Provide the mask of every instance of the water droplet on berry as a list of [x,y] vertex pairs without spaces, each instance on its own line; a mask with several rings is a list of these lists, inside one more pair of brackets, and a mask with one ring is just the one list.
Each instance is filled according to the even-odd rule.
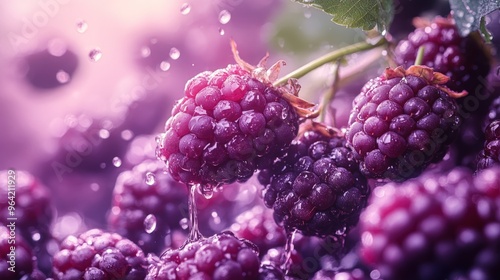
[[130,130],[126,129],[128,130],[123,130],[121,133],[121,138],[126,141],[127,141],[131,140],[134,136],[134,133]]
[[231,17],[231,16],[230,12],[226,10],[222,10],[219,14],[219,22],[222,24],[226,24],[230,21]]
[[162,61],[160,64],[160,69],[165,72],[169,70],[171,65],[170,64],[170,63],[166,61]]
[[32,231],[31,238],[32,240],[36,242],[40,241],[41,237],[41,235],[38,231],[34,230],[36,231]]
[[80,19],[81,20],[78,20],[76,24],[77,28],[77,32],[82,33],[83,33],[88,29],[88,25],[85,21]]
[[154,185],[156,181],[155,175],[151,172],[147,172],[146,175],[146,184],[150,186]]
[[157,220],[155,215],[149,214],[149,216],[148,214],[144,220],[144,228],[146,232],[150,234],[156,230]]
[[100,189],[100,185],[97,183],[91,183],[90,185],[90,189],[95,192],[96,192]]
[[122,162],[120,158],[118,157],[114,157],[112,160],[114,166],[116,167],[120,167],[122,164]]
[[99,137],[103,139],[105,139],[109,138],[110,134],[110,132],[108,130],[104,129],[100,129],[99,132]]
[[142,46],[140,53],[141,51],[141,57],[145,58],[150,56],[151,52],[151,49],[149,47],[145,46],[143,48]]
[[225,30],[223,28],[219,28],[218,30],[220,35],[224,35],[225,34]]
[[67,83],[70,79],[70,75],[66,72],[63,70],[61,70],[56,73],[56,78],[59,83],[63,84]]
[[189,222],[187,218],[184,218],[179,221],[179,226],[180,224],[181,228],[185,230],[188,229],[189,225]]
[[169,55],[173,60],[177,60],[180,56],[180,52],[177,48],[173,47],[173,49],[172,47],[169,53]]
[[181,14],[185,15],[189,14],[190,10],[191,12],[191,7],[188,3],[184,3],[181,7],[180,11],[181,13]]
[[94,48],[96,49],[92,49],[89,53],[89,57],[91,61],[96,62],[100,60],[102,56],[102,51],[98,48]]

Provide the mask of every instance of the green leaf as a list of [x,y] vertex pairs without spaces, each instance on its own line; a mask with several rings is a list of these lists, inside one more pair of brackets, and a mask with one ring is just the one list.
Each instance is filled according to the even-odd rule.
[[462,36],[467,36],[471,32],[480,29],[481,25],[481,18],[493,11],[500,8],[500,0],[449,0],[451,8],[453,12],[453,17],[456,23],[457,28]]
[[387,30],[392,19],[393,15],[393,0],[293,0],[293,1],[314,7],[324,11],[332,16],[332,21],[340,25],[352,28],[360,28],[366,30],[372,29],[376,27],[381,31]]

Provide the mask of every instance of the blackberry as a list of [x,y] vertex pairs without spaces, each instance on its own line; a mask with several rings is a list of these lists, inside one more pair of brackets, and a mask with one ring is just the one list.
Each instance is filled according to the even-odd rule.
[[158,262],[150,264],[146,280],[183,279],[212,279],[216,280],[223,279],[259,279],[259,273],[260,261],[258,257],[258,248],[253,244],[243,239],[238,239],[230,232],[225,232],[190,243],[179,249],[175,250],[170,249],[164,252]]
[[486,127],[485,132],[485,141],[483,150],[479,153],[477,161],[477,170],[482,170],[491,167],[491,166],[500,164],[500,119],[492,122]]
[[428,23],[423,20],[415,22],[418,26],[413,32],[408,35],[408,39],[400,41],[395,49],[395,59],[397,64],[407,68],[414,64],[416,59],[419,47],[425,47],[423,59],[421,64],[432,68],[437,72],[443,73],[450,78],[446,85],[451,89],[457,91],[467,90],[470,94],[476,93],[476,88],[480,81],[480,79],[484,80],[490,69],[489,57],[486,51],[480,44],[478,39],[471,35],[465,38],[461,37],[452,19],[443,18],[438,16],[432,22]]
[[368,178],[386,178],[394,180],[402,180],[416,176],[431,163],[441,160],[445,154],[450,143],[454,140],[461,122],[458,112],[458,107],[453,97],[460,95],[442,86],[448,79],[440,73],[433,72],[430,68],[423,66],[413,66],[406,70],[400,67],[393,70],[388,68],[382,76],[369,82],[354,100],[346,136],[349,146],[352,147],[360,161],[360,169]]
[[[0,222],[5,225],[9,223],[7,212],[11,200],[6,198],[12,197],[14,202],[16,221],[16,227],[25,239],[32,245],[47,242],[51,237],[49,226],[51,225],[54,217],[54,210],[51,199],[49,189],[30,173],[22,170],[15,170],[14,173],[3,169],[0,173],[0,193],[5,199],[0,200],[0,208],[6,211],[2,217]],[[15,189],[8,189],[9,181],[14,183]],[[15,191],[13,193],[8,191]]]
[[415,179],[411,179],[400,184],[392,182],[375,189],[373,193],[373,200],[360,217],[362,247],[360,252],[362,260],[379,271],[383,279],[497,279],[500,275],[496,267],[500,258],[500,224],[498,218],[500,192],[496,191],[500,185],[499,169],[485,171],[490,172],[475,178],[469,169],[457,168],[447,173],[426,173]]
[[97,229],[92,229],[77,236],[70,235],[61,242],[60,249],[53,257],[53,276],[55,280],[70,279],[133,279],[135,280],[144,279],[146,274],[146,260],[143,251],[133,242],[115,233],[110,233]]
[[262,264],[259,270],[259,280],[285,280],[285,275],[284,275],[282,270],[279,268],[271,264]]
[[20,279],[33,280],[42,280],[46,279],[45,275],[37,269],[37,262],[30,246],[25,239],[21,236],[16,235],[16,224],[9,223],[3,224],[3,221],[0,225],[0,255],[2,259],[0,266],[0,278],[7,280],[16,280]]
[[265,186],[264,193],[264,202],[267,207],[273,209],[275,221],[279,224],[284,226],[287,231],[291,232],[297,229],[304,235],[316,235],[320,236],[338,234],[342,235],[357,223],[359,214],[365,205],[369,192],[366,180],[359,170],[353,154],[346,146],[344,138],[337,136],[326,136],[315,130],[306,130],[304,134],[293,142],[282,159],[274,164],[272,168],[263,170],[259,174],[259,181]]
[[[297,135],[300,109],[296,111],[294,103],[299,99],[281,88],[272,87],[271,82],[277,75],[273,70],[279,69],[279,64],[266,72],[262,65],[256,68],[250,66],[239,58],[233,45],[236,59],[240,65],[229,65],[225,68],[210,72],[206,71],[197,75],[186,83],[184,97],[178,100],[172,111],[172,115],[168,120],[158,145],[157,156],[167,163],[168,170],[176,180],[190,184],[201,184],[207,186],[216,186],[237,181],[244,182],[253,175],[256,169],[272,163],[283,151]],[[269,77],[263,77],[263,73],[270,73]]]
[[187,215],[187,189],[171,178],[164,170],[164,165],[157,160],[147,160],[135,166],[132,170],[122,172],[117,179],[113,194],[112,207],[108,217],[109,228],[139,245],[145,253],[160,253],[163,249],[171,244],[170,232],[176,229],[180,229],[179,221]]
[[237,237],[246,239],[254,243],[258,247],[260,252],[263,253],[267,252],[269,249],[286,245],[286,234],[284,229],[276,224],[273,218],[273,212],[261,205],[257,205],[251,209],[244,212],[235,218],[235,222],[231,225],[230,229]]

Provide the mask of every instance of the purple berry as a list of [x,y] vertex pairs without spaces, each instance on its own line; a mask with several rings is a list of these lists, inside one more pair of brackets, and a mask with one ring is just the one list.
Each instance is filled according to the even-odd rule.
[[55,280],[70,279],[132,279],[137,280],[144,279],[146,272],[146,261],[144,253],[136,244],[129,240],[122,237],[118,234],[104,232],[98,229],[92,229],[78,236],[68,236],[60,245],[60,250],[53,256],[53,276]]
[[[395,180],[401,180],[416,176],[431,163],[442,159],[449,145],[455,137],[461,122],[459,117],[457,104],[451,96],[452,92],[436,83],[436,75],[445,81],[447,78],[427,67],[414,66],[406,70],[400,67],[393,70],[389,69],[380,77],[368,82],[361,92],[354,100],[346,138],[350,147],[352,147],[360,161],[360,170],[369,178],[387,178]],[[429,79],[434,79],[432,83]]]
[[492,122],[486,127],[485,132],[485,141],[483,149],[478,156],[477,161],[477,170],[482,170],[491,167],[491,166],[500,164],[500,119]]
[[299,139],[293,141],[285,156],[268,170],[263,170],[259,175],[260,182],[265,186],[264,195],[264,201],[266,206],[274,210],[274,217],[277,223],[284,226],[288,232],[297,229],[305,235],[332,235],[337,232],[341,235],[346,232],[357,223],[360,212],[365,206],[369,191],[366,180],[359,170],[353,154],[346,146],[344,139],[336,136],[329,137],[313,130],[305,132]]
[[296,135],[298,128],[298,116],[294,109],[281,95],[277,89],[252,77],[251,73],[236,65],[229,65],[228,67],[211,72],[203,72],[187,82],[185,89],[185,97],[177,101],[172,112],[172,116],[167,122],[158,147],[158,156],[167,163],[169,171],[176,180],[186,183],[216,186],[237,181],[244,182],[253,175],[255,170],[263,163],[271,162],[282,153]]

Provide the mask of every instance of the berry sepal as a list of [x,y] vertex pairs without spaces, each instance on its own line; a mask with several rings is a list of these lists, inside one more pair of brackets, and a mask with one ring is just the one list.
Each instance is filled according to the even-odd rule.
[[433,85],[447,93],[450,97],[455,98],[460,98],[465,97],[468,93],[465,89],[460,92],[453,91],[444,85],[451,79],[449,77],[439,72],[434,71],[432,68],[422,65],[414,65],[406,69],[402,66],[399,66],[394,69],[387,68],[383,74],[384,79],[387,80],[394,78],[403,78],[409,75],[416,76],[421,78],[425,80],[429,85]]

